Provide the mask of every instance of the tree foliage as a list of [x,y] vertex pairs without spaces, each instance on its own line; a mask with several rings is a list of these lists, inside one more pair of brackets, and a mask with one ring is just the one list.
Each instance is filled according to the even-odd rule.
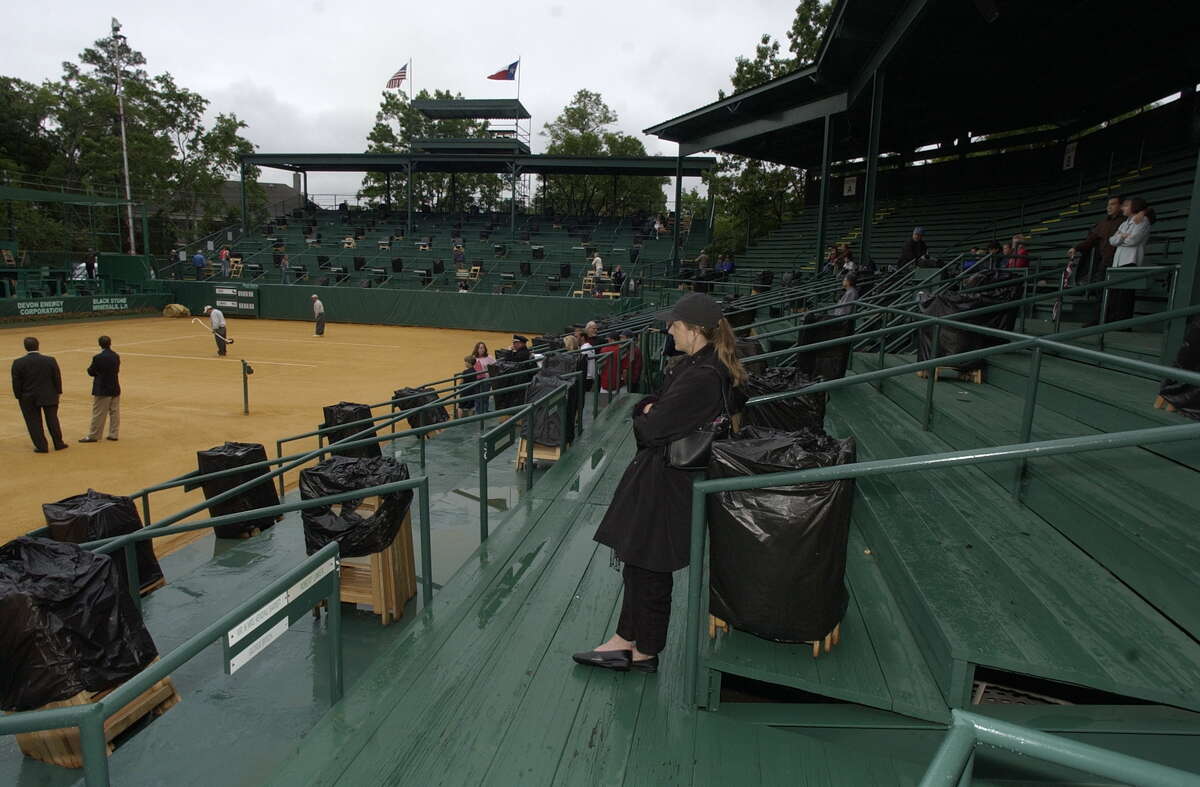
[[[156,236],[163,250],[181,234],[188,237],[216,229],[229,213],[222,196],[222,185],[239,171],[239,157],[255,148],[241,133],[247,126],[233,114],[219,114],[208,124],[204,119],[210,101],[177,83],[170,73],[149,74],[144,56],[122,36],[101,38],[80,53],[77,60],[63,62],[61,78],[36,85],[9,77],[0,77],[0,164],[11,178],[114,196],[125,196],[117,87],[118,67],[121,75],[131,190],[135,201],[146,203],[161,231]],[[63,224],[62,243],[78,243],[64,209],[35,203],[27,208],[41,214],[19,225],[42,236],[54,233],[49,221]],[[254,188],[258,170],[248,172],[253,198],[262,203],[261,192]],[[111,251],[122,248],[115,236],[100,246]],[[19,242],[33,241],[18,234]]]
[[[491,138],[487,120],[457,119],[432,120],[413,108],[407,95],[401,92],[384,91],[375,123],[367,138],[367,153],[409,153],[415,140],[437,138]],[[436,211],[466,210],[473,206],[485,211],[497,210],[507,203],[507,180],[500,175],[487,173],[415,173],[413,183],[414,206],[428,206]],[[364,177],[359,197],[376,204],[386,203],[405,204],[407,197],[407,173],[395,172],[389,176],[384,173],[369,173]],[[446,100],[463,99],[462,95],[443,90],[420,90],[415,100]],[[457,205],[450,204],[456,196]]]
[[[636,211],[659,212],[666,206],[662,188],[669,180],[662,177],[590,175],[554,175],[548,179],[543,176],[539,185],[538,202],[544,212],[560,215],[626,215]],[[638,138],[610,129],[618,120],[618,116],[603,100],[599,93],[583,89],[578,91],[554,121],[544,124],[542,135],[548,139],[546,152],[551,155],[605,157],[638,157],[647,155],[643,144]]]
[[[710,192],[717,200],[717,213],[714,231],[714,246],[721,252],[738,252],[752,239],[778,226],[788,214],[802,207],[804,199],[804,171],[738,156],[720,155],[716,172],[707,181]],[[810,65],[816,57],[824,31],[837,0],[800,0],[791,26],[786,35],[787,49],[769,34],[763,34],[756,45],[753,57],[737,56],[730,80],[732,92],[740,92]],[[729,95],[720,89],[719,98]]]

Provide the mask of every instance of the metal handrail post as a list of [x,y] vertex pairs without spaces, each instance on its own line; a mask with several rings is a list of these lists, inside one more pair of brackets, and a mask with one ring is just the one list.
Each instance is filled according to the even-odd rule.
[[478,442],[479,466],[479,491],[478,495],[480,543],[486,542],[488,536],[488,503],[487,499],[488,477],[487,465],[488,461],[486,443],[481,438]]
[[[937,366],[935,365],[925,370],[926,380],[926,387],[922,427],[924,431],[930,431],[933,407],[934,390],[937,378]],[[930,360],[938,359],[941,324],[934,324],[933,331]]]
[[[1020,442],[1030,442],[1035,414],[1043,352],[1041,346],[1035,345],[1032,350],[1023,407]],[[1022,459],[1017,462],[1012,492],[1015,501],[1020,502],[1022,491],[1022,486],[1026,465],[1026,460]]]
[[691,705],[701,705],[706,698],[701,696],[701,687],[707,683],[702,680],[703,664],[700,656],[702,645],[701,639],[702,619],[707,610],[703,587],[705,541],[707,536],[705,494],[693,483],[692,496],[690,558],[688,574],[688,610],[686,620],[685,647],[685,689],[684,696],[690,698]]
[[420,521],[419,528],[421,548],[422,576],[422,601],[425,608],[429,607],[432,602],[433,592],[431,542],[431,529],[432,525],[430,509],[431,504],[429,480],[427,476],[422,479],[418,488],[419,492],[419,501]]
[[344,680],[342,638],[342,615],[340,599],[340,571],[333,571],[331,579],[333,586],[331,593],[332,599],[327,606],[329,635],[331,643],[330,674],[331,703],[335,704],[342,699],[344,688]]
[[525,418],[525,427],[526,437],[525,441],[526,455],[525,463],[526,479],[526,491],[532,490],[534,483],[534,428],[538,406],[536,404],[530,408],[528,413]]
[[78,723],[86,787],[107,787],[110,783],[107,743],[104,729],[105,715],[103,703],[94,703],[84,714]]

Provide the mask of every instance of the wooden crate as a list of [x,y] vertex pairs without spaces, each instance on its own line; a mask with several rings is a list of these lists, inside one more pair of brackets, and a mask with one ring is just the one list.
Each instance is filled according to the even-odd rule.
[[[548,446],[534,442],[533,446],[533,456],[534,462],[555,462],[562,457],[562,446]],[[516,459],[516,468],[519,470],[524,468],[526,458],[528,453],[525,438],[520,438],[518,442],[518,449]]]
[[[381,625],[387,625],[403,616],[405,603],[416,595],[417,589],[410,511],[405,516],[400,528],[390,546],[380,552],[362,557],[342,558],[340,574],[340,600],[344,602],[370,605],[373,612],[381,617]],[[370,509],[362,505],[358,510],[366,516]]]
[[[16,738],[21,751],[28,757],[51,764],[69,768],[83,768],[83,758],[79,729],[73,727],[16,734]],[[108,718],[103,725],[108,754],[113,752],[112,740],[147,715],[160,716],[181,700],[169,676],[155,683],[140,695]],[[58,708],[90,704],[107,696],[113,689],[100,692],[82,692],[68,699],[47,704],[40,709]]]

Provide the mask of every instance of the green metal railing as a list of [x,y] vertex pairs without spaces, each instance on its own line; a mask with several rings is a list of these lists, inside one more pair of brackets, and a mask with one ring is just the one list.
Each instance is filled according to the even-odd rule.
[[[19,712],[0,716],[0,735],[6,735],[75,727],[79,730],[85,782],[89,787],[106,787],[109,783],[109,767],[104,726],[107,719],[218,640],[231,640],[230,632],[272,601],[333,561],[335,570],[326,573],[279,611],[259,622],[249,634],[260,633],[286,616],[290,624],[322,600],[327,601],[329,630],[331,703],[335,704],[342,697],[343,683],[339,575],[336,566],[339,560],[339,548],[336,542],[328,545],[278,578],[100,699],[85,705]],[[238,514],[246,520],[256,513]],[[247,644],[254,642],[258,637],[246,637]]]
[[1077,741],[969,712],[951,710],[952,722],[949,730],[920,782],[920,787],[960,787],[971,784],[977,746],[982,745],[1012,752],[1021,756],[1055,764],[1137,787],[1200,787],[1200,775],[1184,771]]

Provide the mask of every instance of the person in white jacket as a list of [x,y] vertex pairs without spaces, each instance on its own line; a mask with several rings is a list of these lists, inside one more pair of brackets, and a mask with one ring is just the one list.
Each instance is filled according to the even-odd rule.
[[[1109,240],[1115,251],[1112,267],[1117,268],[1142,265],[1144,259],[1145,247],[1150,235],[1150,226],[1155,220],[1154,212],[1143,198],[1136,197],[1125,200],[1122,204],[1122,213],[1126,218]],[[1134,316],[1135,300],[1135,289],[1113,289],[1108,290],[1108,311],[1106,315],[1106,322],[1113,322]]]

